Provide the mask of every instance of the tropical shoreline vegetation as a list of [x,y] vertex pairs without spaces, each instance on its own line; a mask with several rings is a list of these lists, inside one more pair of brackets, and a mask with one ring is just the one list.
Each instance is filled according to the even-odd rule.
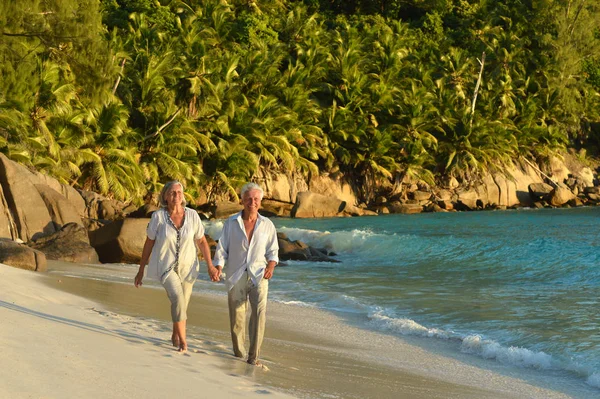
[[368,204],[390,186],[408,176],[432,183],[449,175],[468,182],[487,170],[499,170],[522,157],[539,161],[570,146],[596,154],[600,143],[600,4],[583,0],[509,0],[505,1],[445,0],[351,1],[334,0],[274,1],[27,0],[0,4],[0,151],[11,159],[51,175],[64,183],[119,199],[140,201],[148,190],[157,190],[167,179],[183,180],[192,199],[207,191],[209,199],[226,192],[235,197],[235,189],[260,171],[311,174],[339,172],[357,188],[360,200]]

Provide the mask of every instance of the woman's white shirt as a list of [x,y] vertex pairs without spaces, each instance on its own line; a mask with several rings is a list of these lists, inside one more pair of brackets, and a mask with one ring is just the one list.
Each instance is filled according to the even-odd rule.
[[[174,267],[177,260],[177,232],[175,228],[170,222],[170,217],[166,208],[162,208],[153,213],[147,228],[147,234],[148,238],[155,241],[149,261],[147,276],[163,282],[169,274],[174,271]],[[180,237],[179,259],[177,269],[181,278],[187,281],[194,281],[199,273],[198,251],[196,245],[196,241],[204,237],[204,227],[197,212],[185,206],[184,222],[179,231]]]

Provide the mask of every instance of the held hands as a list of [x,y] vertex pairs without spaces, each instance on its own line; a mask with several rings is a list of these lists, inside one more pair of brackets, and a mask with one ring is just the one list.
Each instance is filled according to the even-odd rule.
[[216,266],[209,265],[208,268],[208,273],[210,278],[212,282],[217,282],[221,280],[222,268],[221,266]]

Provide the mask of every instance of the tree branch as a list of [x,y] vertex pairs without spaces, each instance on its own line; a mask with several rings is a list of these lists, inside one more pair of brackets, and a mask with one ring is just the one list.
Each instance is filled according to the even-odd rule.
[[119,76],[118,76],[112,91],[112,95],[114,96],[115,94],[121,79],[126,61],[126,58],[124,58],[121,64],[121,68]]
[[179,108],[171,118],[164,124],[157,129],[157,131],[151,134],[144,137],[143,140],[145,140],[156,136],[164,129],[169,125],[171,124],[181,111],[181,108]]
[[474,92],[471,109],[470,123],[469,125],[471,131],[474,116],[476,100],[477,98],[479,88],[481,83],[483,70],[485,61],[485,52],[482,53],[482,58],[479,62],[481,66],[478,78]]
[[585,0],[582,0],[582,1],[578,8],[576,12],[576,14],[569,28],[570,28],[569,36],[572,37],[573,33],[574,33],[575,27],[577,20],[578,19],[585,4]]
[[543,176],[547,178],[555,187],[558,187],[558,184],[549,176],[545,174],[535,165],[527,159],[525,157],[521,158],[525,161],[539,173]]

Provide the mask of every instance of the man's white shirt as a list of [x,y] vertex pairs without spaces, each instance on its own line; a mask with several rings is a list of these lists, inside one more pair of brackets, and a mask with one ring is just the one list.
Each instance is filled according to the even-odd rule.
[[246,269],[255,286],[259,284],[263,277],[266,266],[269,261],[279,262],[278,253],[279,248],[275,226],[269,219],[259,214],[256,223],[251,241],[248,242],[241,212],[226,219],[216,250],[213,261],[214,266],[224,266],[223,271],[226,277],[226,283],[229,291],[237,283]]

